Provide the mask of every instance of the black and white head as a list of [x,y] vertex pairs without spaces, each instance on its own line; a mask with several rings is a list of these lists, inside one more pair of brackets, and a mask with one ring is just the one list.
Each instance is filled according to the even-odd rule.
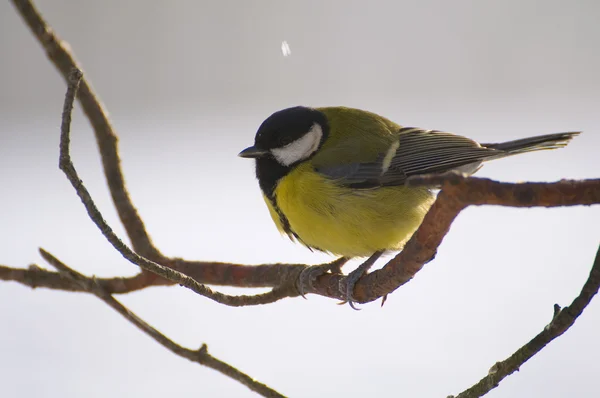
[[284,176],[297,165],[309,159],[316,153],[327,137],[329,130],[327,119],[323,113],[313,108],[299,106],[282,110],[273,114],[264,121],[259,128],[255,138],[255,144],[239,153],[240,157],[256,159],[256,172],[259,183],[263,191],[267,196],[271,196],[278,180]]
[[282,110],[273,114],[262,123],[257,132],[254,145],[240,152],[239,157],[253,158],[271,157],[283,166],[288,167],[309,158],[317,151],[324,140],[327,131],[327,120],[323,113],[315,109],[299,106]]

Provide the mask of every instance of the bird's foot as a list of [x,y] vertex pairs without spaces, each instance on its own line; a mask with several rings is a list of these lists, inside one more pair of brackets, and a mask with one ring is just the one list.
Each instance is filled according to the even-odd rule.
[[324,264],[316,265],[307,267],[302,270],[296,282],[296,287],[301,296],[304,298],[307,290],[314,290],[314,284],[317,278],[327,273],[337,274],[341,274],[341,266],[345,264],[348,260],[346,257],[340,257],[332,262]]
[[339,289],[345,297],[345,301],[340,304],[349,303],[350,307],[355,310],[360,310],[354,306],[353,290],[356,284],[367,272],[372,266],[376,261],[383,253],[382,251],[378,251],[362,263],[358,268],[353,271],[340,281],[340,285]]

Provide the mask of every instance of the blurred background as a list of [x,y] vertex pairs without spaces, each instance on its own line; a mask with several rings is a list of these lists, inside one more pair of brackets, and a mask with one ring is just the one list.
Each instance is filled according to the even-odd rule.
[[[168,256],[244,263],[287,262],[318,263],[332,258],[311,252],[280,237],[270,219],[254,178],[253,163],[235,156],[252,142],[258,125],[275,110],[294,105],[345,105],[371,110],[404,125],[452,131],[487,143],[561,131],[584,130],[566,149],[520,156],[487,164],[478,175],[505,181],[544,181],[599,177],[600,115],[600,3],[592,0],[428,1],[261,1],[41,1],[36,2],[48,22],[70,45],[108,109],[117,132],[128,188],[157,246]],[[178,343],[193,348],[207,342],[211,353],[290,397],[443,397],[460,392],[480,379],[496,361],[506,358],[551,321],[553,304],[567,305],[577,295],[589,272],[600,238],[600,206],[551,209],[469,208],[458,217],[435,258],[414,280],[391,295],[382,309],[378,302],[363,306],[360,313],[315,295],[252,308],[228,308],[178,287],[153,288],[119,297],[124,304]],[[217,373],[175,356],[148,338],[95,297],[0,282],[0,377],[5,397],[159,397],[166,396],[255,397],[255,393]],[[36,250],[40,245],[83,274],[103,276],[132,275],[137,272],[101,236],[58,167],[58,136],[65,84],[10,3],[1,2],[0,15],[0,264],[17,267],[43,263]],[[499,385],[488,397],[592,397],[598,394],[600,305],[596,299],[569,331]],[[77,108],[73,126],[73,153],[76,167],[110,224],[125,238],[109,197],[90,125]],[[292,54],[283,56],[281,42],[287,41]]]

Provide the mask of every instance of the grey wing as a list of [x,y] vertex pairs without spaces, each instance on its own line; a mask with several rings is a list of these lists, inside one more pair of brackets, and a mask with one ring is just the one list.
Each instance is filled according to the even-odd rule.
[[316,170],[322,174],[337,181],[341,184],[355,188],[371,188],[385,186],[403,185],[408,177],[421,174],[441,173],[457,169],[469,173],[475,172],[483,161],[508,155],[505,151],[483,147],[473,140],[450,133],[407,127],[398,130],[398,140],[385,152],[380,154],[375,161],[364,163],[354,163],[324,167]]

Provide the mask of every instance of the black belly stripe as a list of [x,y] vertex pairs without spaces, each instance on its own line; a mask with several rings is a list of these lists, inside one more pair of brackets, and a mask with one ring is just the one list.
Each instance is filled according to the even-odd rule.
[[282,226],[284,230],[287,235],[291,240],[295,239],[310,250],[313,251],[313,249],[320,251],[325,251],[317,247],[309,245],[301,239],[297,233],[292,229],[288,219],[280,208],[277,203],[276,196],[274,193],[272,196],[270,194],[268,198],[271,204],[278,215]]
[[270,157],[256,159],[256,174],[261,190],[272,206],[279,218],[283,230],[292,241],[295,239],[302,244],[311,250],[313,249],[321,251],[326,251],[319,248],[306,244],[292,228],[288,219],[278,205],[275,191],[279,181],[287,175],[293,167],[283,166]]
[[273,197],[269,198],[269,200],[279,217],[280,222],[285,232],[288,236],[292,235],[298,239],[297,235],[291,228],[289,221],[277,204],[276,198],[273,194]]

